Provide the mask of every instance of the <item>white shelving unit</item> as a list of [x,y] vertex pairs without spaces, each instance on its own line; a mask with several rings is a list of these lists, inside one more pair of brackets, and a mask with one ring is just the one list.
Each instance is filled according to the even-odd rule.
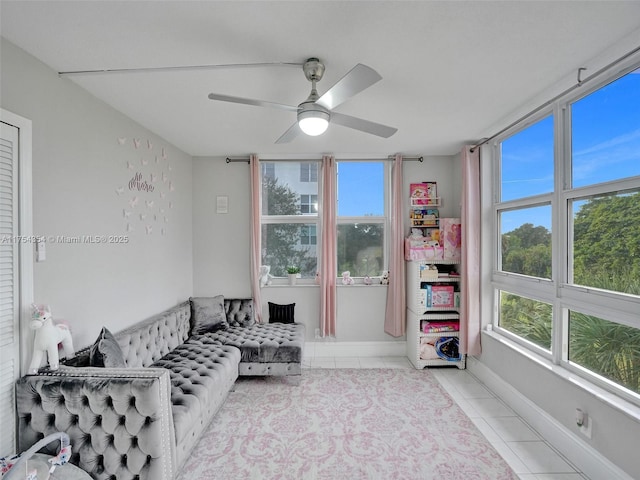
[[420,273],[422,268],[429,265],[444,266],[458,265],[459,261],[435,260],[433,261],[407,262],[407,349],[408,357],[415,368],[420,369],[430,366],[456,366],[461,369],[466,368],[466,358],[463,354],[459,360],[451,360],[439,358],[421,358],[421,348],[424,343],[434,342],[441,338],[459,337],[459,331],[454,331],[427,333],[422,331],[421,324],[423,320],[459,320],[459,302],[442,307],[428,305],[426,297],[426,290],[420,287],[425,284],[452,285],[455,291],[459,292],[460,276],[440,276],[436,278],[422,279]]

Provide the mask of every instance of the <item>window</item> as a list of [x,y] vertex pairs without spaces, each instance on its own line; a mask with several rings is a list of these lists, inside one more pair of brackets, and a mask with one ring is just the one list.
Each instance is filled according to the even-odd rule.
[[501,248],[500,267],[502,271],[542,278],[551,279],[551,232],[547,226],[551,224],[551,205],[545,205],[498,212],[501,229]]
[[317,162],[280,161],[280,162],[261,162],[262,209],[261,222],[262,247],[261,264],[271,266],[270,273],[276,277],[287,277],[286,267],[292,265],[300,266],[302,278],[314,278],[317,267],[317,230],[319,221],[318,214],[318,182],[301,182],[299,174],[304,164],[309,168],[313,164],[317,173]]
[[638,239],[640,229],[634,222],[640,220],[640,189],[621,193],[613,192],[609,194],[572,199],[569,203],[572,214],[570,244],[573,252],[570,283],[612,291],[640,295],[640,243]]
[[640,175],[640,160],[638,156],[640,149],[640,68],[582,98],[571,105],[571,149],[572,153],[571,172],[571,181],[574,188]]
[[552,116],[547,116],[502,142],[501,167],[501,198],[502,202],[514,199],[552,192],[554,187],[553,169],[554,165],[554,125]]
[[313,182],[318,183],[318,163],[311,163],[305,162],[307,163],[300,163],[300,182]]
[[317,245],[317,231],[315,225],[308,225],[303,227],[301,232],[300,243],[303,245]]
[[517,126],[497,141],[493,151],[494,195],[493,214],[495,259],[492,282],[498,315],[494,323],[496,331],[568,369],[640,405],[640,274],[640,121],[640,71],[637,67],[601,86],[559,100],[531,122]]
[[[317,270],[318,240],[320,231],[318,172],[320,162],[300,161],[261,162],[262,207],[261,222],[262,248],[261,263],[271,267],[270,273],[276,277],[286,277],[286,267],[290,265],[300,266],[302,278],[314,278]],[[350,271],[352,277],[380,276],[386,268],[387,228],[387,186],[392,162],[378,161],[337,161],[337,246],[337,269],[339,276],[344,271]]]
[[340,161],[337,165],[337,247],[338,261],[337,270],[339,275],[344,271],[350,271],[352,277],[379,276],[386,267],[385,248],[387,224],[386,217],[386,179],[388,175],[389,162],[359,162]]
[[262,163],[261,166],[262,177],[265,178],[274,179],[275,177],[275,164],[273,163]]
[[304,194],[300,196],[300,210],[301,214],[318,214],[318,197],[319,196],[315,195]]
[[537,301],[526,297],[502,291],[500,293],[498,325],[499,326],[548,351],[551,349],[552,311],[551,305],[546,303]]

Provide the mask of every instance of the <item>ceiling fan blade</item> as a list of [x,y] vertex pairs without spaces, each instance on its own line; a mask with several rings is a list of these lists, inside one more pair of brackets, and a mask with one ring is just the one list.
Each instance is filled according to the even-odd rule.
[[315,102],[330,110],[331,110],[382,79],[382,78],[374,69],[362,64],[357,64],[344,76]]
[[288,143],[295,139],[301,132],[297,122],[296,122],[279,138],[277,139],[275,143],[278,144]]
[[217,69],[248,68],[291,66],[298,68],[304,64],[287,62],[261,62],[259,63],[218,64],[190,65],[164,66],[156,67],[113,68],[92,69],[58,72],[58,75],[63,76],[91,75],[102,74],[137,73],[147,73],[183,71]]
[[331,118],[330,122],[371,134],[381,137],[388,138],[397,132],[397,128],[391,127],[373,122],[355,117],[350,116],[335,112],[331,112]]
[[290,111],[297,112],[298,108],[297,106],[293,106],[271,102],[265,101],[232,96],[219,94],[210,93],[208,96],[209,99],[214,100],[243,104],[262,107],[275,108]]

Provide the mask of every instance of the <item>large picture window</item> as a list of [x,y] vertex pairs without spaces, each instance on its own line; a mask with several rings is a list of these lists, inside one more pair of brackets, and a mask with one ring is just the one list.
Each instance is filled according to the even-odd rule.
[[497,141],[492,151],[494,180],[493,209],[494,239],[493,297],[497,304],[494,326],[496,331],[603,387],[640,404],[640,284],[640,118],[640,70],[637,65],[597,86],[560,99],[531,121],[515,126]]

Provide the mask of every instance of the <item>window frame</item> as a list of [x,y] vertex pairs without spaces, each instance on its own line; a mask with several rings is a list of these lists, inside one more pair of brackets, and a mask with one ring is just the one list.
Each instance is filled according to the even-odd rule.
[[[316,258],[317,264],[319,264],[320,252],[321,218],[319,208],[317,213],[302,213],[294,215],[268,215],[263,213],[261,203],[260,222],[260,226],[261,232],[264,225],[289,224],[305,225],[310,224],[315,225],[317,244],[304,246],[316,248]],[[290,159],[261,159],[260,162],[278,164],[284,164],[295,162],[300,164],[305,163],[315,163],[319,166],[322,163],[320,159],[294,158]],[[322,191],[320,178],[317,182],[302,182],[297,174],[294,180],[299,183],[317,183],[317,195],[319,205],[322,200]],[[286,276],[274,276],[272,281],[273,285],[288,285],[288,280]],[[297,279],[296,284],[302,285],[315,283],[315,277],[304,277]],[[264,173],[268,173],[266,168],[261,167],[260,172],[260,198],[263,199],[263,177]],[[301,195],[316,195],[316,194],[303,194],[296,192],[298,201],[301,201]],[[274,178],[277,178],[277,166],[274,166]],[[261,245],[261,251],[265,248]]]
[[[640,394],[631,391],[569,360],[569,312],[573,311],[595,316],[605,320],[640,329],[640,298],[629,294],[572,284],[573,239],[571,202],[596,195],[612,194],[640,189],[640,175],[573,188],[571,181],[572,140],[571,121],[572,105],[596,91],[640,68],[640,56],[633,56],[614,70],[605,73],[594,83],[565,95],[498,136],[488,145],[483,148],[483,154],[488,154],[491,183],[491,193],[484,198],[492,203],[483,213],[492,217],[485,220],[492,230],[488,236],[491,252],[490,287],[484,290],[485,299],[491,303],[488,311],[492,312],[490,326],[494,332],[563,369],[636,405],[640,405]],[[501,142],[522,131],[548,115],[552,115],[554,120],[554,190],[550,193],[501,202]],[[501,228],[499,220],[501,211],[551,204],[552,279],[534,278],[501,270]],[[552,305],[552,335],[550,352],[499,326],[500,291],[548,303]]]
[[[345,159],[336,159],[338,166],[337,170],[339,171],[339,163],[355,162],[370,163],[382,163],[383,167],[383,204],[384,212],[382,216],[339,216],[337,209],[337,204],[338,198],[334,199],[336,206],[336,232],[339,225],[348,225],[356,223],[380,224],[383,225],[383,271],[388,270],[390,233],[391,223],[390,224],[391,201],[391,171],[393,162],[389,161],[374,159],[353,160]],[[352,276],[356,284],[364,283],[364,277]],[[341,278],[341,272],[337,270],[338,278]],[[336,256],[336,265],[338,260]]]
[[[383,182],[383,196],[384,214],[380,216],[338,216],[337,209],[337,198],[332,199],[336,206],[336,230],[339,224],[364,223],[377,223],[382,224],[384,229],[383,246],[383,270],[388,270],[390,233],[391,225],[390,215],[391,209],[391,173],[393,162],[374,158],[368,159],[352,159],[346,158],[342,159],[336,158],[336,163],[349,162],[382,163],[384,175]],[[313,163],[317,165],[318,178],[317,182],[318,186],[317,194],[318,208],[318,213],[301,213],[297,215],[266,215],[262,213],[262,204],[260,215],[260,230],[264,225],[275,224],[314,224],[316,228],[316,244],[310,245],[316,248],[318,265],[319,265],[322,247],[321,243],[322,235],[322,189],[322,182],[321,173],[322,159],[308,158],[273,159],[265,157],[259,161],[274,164],[291,162],[308,163]],[[296,285],[315,285],[315,278],[298,278]],[[273,277],[272,285],[289,285],[286,277]],[[263,174],[268,173],[266,168],[260,167],[260,198],[262,199]],[[363,284],[363,277],[353,277],[356,284]],[[341,272],[337,272],[337,285],[341,285]],[[298,177],[296,181],[305,184],[309,183]],[[302,195],[313,195],[298,193],[299,202]],[[338,260],[336,255],[335,261],[337,265]]]

